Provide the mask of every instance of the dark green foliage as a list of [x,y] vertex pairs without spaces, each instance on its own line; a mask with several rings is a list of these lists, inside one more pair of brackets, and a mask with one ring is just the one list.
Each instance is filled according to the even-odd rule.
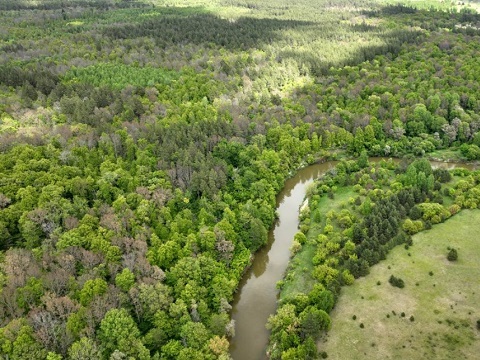
[[403,280],[400,278],[398,278],[393,275],[391,275],[388,281],[392,286],[400,288],[404,288],[405,284]]
[[433,173],[435,177],[436,180],[442,183],[446,183],[450,181],[452,179],[451,175],[449,171],[445,169],[437,168],[439,169],[435,169]]
[[452,248],[453,249],[450,249],[447,255],[447,259],[450,261],[456,261],[458,258],[458,251],[456,249]]
[[300,331],[303,338],[311,337],[315,340],[317,340],[321,332],[329,329],[331,325],[331,321],[329,315],[325,311],[317,309],[314,307],[308,307],[299,315],[300,325]]
[[409,216],[412,220],[417,220],[421,218],[422,217],[422,213],[421,209],[418,206],[414,206],[410,209]]
[[328,313],[333,309],[335,302],[334,296],[332,292],[323,288],[320,284],[315,284],[313,290],[308,294],[308,298],[310,302],[310,304],[315,306],[319,309],[323,310]]

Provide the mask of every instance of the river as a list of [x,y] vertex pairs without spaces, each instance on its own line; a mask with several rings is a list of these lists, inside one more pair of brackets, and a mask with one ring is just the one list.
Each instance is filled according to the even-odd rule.
[[[299,208],[304,200],[307,188],[314,180],[336,166],[337,162],[332,161],[316,164],[301,169],[291,178],[287,180],[284,187],[277,197],[277,209],[278,219],[269,233],[267,245],[262,248],[256,253],[252,266],[245,274],[240,283],[232,305],[232,317],[235,321],[235,335],[230,342],[230,353],[234,360],[260,360],[267,359],[266,348],[268,342],[269,332],[265,327],[269,315],[275,312],[278,293],[276,283],[283,278],[290,256],[289,248],[298,229],[299,221]],[[474,166],[466,164],[447,163],[431,161],[432,167],[451,169],[458,167],[464,167],[471,170]],[[370,161],[377,162],[383,158],[371,158]]]

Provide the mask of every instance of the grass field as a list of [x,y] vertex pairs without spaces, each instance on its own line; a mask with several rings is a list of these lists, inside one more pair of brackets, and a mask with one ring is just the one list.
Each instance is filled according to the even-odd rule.
[[[445,222],[414,236],[414,246],[407,250],[403,247],[394,248],[385,260],[371,268],[371,273],[367,277],[356,280],[352,286],[344,288],[335,309],[332,313],[332,329],[319,343],[319,350],[327,352],[329,359],[478,359],[480,352],[480,331],[476,328],[480,315],[480,210],[465,210]],[[391,286],[387,281],[392,274],[404,280],[406,286],[402,289]],[[449,262],[446,257],[449,246],[458,250],[458,262]]]

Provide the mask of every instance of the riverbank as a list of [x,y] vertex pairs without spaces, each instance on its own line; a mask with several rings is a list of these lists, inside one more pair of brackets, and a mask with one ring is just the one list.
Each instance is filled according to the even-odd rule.
[[278,292],[275,285],[284,275],[290,256],[289,249],[299,224],[299,210],[304,199],[308,187],[313,180],[335,167],[335,162],[322,163],[300,169],[294,176],[286,180],[284,187],[277,196],[277,211],[278,217],[274,227],[269,232],[268,243],[257,251],[249,268],[244,275],[235,294],[231,312],[232,318],[235,322],[235,334],[230,344],[230,353],[234,360],[266,359],[266,347],[268,343],[269,332],[265,327],[268,317],[275,312]]

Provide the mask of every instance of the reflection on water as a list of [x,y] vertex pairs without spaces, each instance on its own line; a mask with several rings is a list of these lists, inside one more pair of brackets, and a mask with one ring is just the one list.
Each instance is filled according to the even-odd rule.
[[[304,199],[307,188],[314,180],[329,170],[334,168],[337,162],[331,162],[313,165],[301,170],[293,177],[287,180],[283,189],[277,197],[277,209],[278,219],[268,237],[268,244],[257,252],[251,268],[247,271],[241,281],[233,303],[232,316],[236,323],[236,336],[231,340],[230,352],[234,360],[251,360],[266,359],[266,349],[269,333],[265,327],[269,315],[275,313],[277,296],[276,282],[282,279],[289,260],[289,249],[298,228],[298,221],[299,209]],[[469,165],[437,162],[431,161],[432,167],[451,169],[458,167],[462,167],[472,170],[475,166]],[[370,161],[377,162],[387,159],[381,158],[370,158]],[[396,163],[400,162],[399,158],[394,160]]]

